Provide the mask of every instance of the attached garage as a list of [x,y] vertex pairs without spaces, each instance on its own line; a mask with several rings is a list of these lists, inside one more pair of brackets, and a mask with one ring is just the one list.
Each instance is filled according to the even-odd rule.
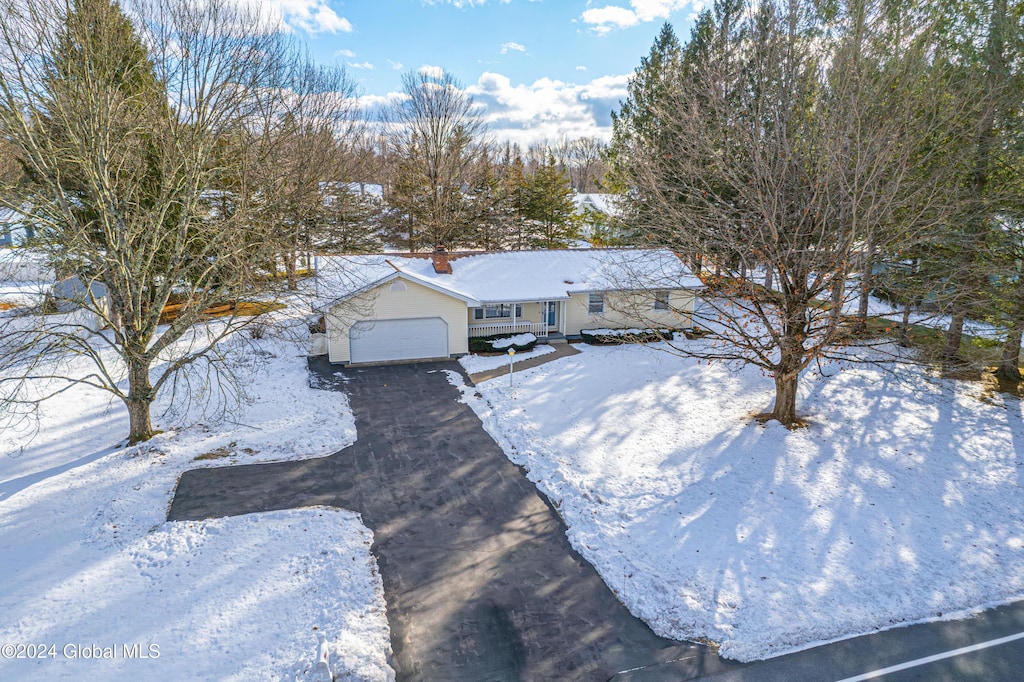
[[468,353],[468,306],[477,302],[457,293],[444,290],[430,282],[422,282],[395,271],[357,292],[334,303],[327,309],[325,316],[327,351],[330,362],[338,364],[412,361],[454,357]]
[[354,323],[349,331],[350,351],[350,362],[357,363],[403,361],[436,358],[447,358],[449,354],[449,326],[440,316],[404,319],[366,320]]

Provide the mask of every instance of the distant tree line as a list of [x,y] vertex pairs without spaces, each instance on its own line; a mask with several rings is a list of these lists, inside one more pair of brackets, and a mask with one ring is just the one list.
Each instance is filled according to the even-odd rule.
[[536,248],[564,248],[579,240],[578,224],[573,197],[577,191],[594,190],[603,181],[605,144],[593,138],[568,139],[556,144],[538,143],[525,150],[509,143],[496,144],[489,138],[482,119],[482,111],[449,73],[410,72],[403,77],[403,98],[384,113],[377,176],[385,188],[381,237],[389,243],[415,252],[437,247],[498,250]]

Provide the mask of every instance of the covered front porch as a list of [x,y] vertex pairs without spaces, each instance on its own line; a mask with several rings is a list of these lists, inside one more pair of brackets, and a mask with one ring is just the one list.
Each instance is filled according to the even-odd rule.
[[566,315],[565,300],[548,301],[505,302],[484,305],[469,309],[469,317],[468,334],[470,338],[506,334],[532,333],[540,339],[555,337],[564,338]]

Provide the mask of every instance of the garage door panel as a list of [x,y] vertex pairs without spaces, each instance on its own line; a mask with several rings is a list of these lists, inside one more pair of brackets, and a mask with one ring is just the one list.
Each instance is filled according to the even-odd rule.
[[439,317],[387,320],[366,320],[355,323],[350,330],[350,358],[353,363],[399,361],[431,358],[448,357],[448,327],[446,322]]

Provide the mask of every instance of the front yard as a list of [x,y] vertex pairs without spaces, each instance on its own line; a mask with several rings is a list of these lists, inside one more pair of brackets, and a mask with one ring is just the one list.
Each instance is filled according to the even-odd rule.
[[862,365],[824,379],[804,377],[798,403],[810,426],[794,431],[751,419],[772,403],[772,383],[755,371],[704,365],[641,346],[581,347],[582,354],[518,373],[515,389],[496,379],[464,394],[511,460],[526,466],[530,477],[557,506],[568,524],[570,541],[597,569],[630,610],[666,637],[719,642],[723,656],[744,661],[773,656],[817,643],[925,620],[958,617],[977,609],[1024,598],[1024,420],[1019,399],[983,395],[978,385],[930,378],[916,367],[888,373]]

